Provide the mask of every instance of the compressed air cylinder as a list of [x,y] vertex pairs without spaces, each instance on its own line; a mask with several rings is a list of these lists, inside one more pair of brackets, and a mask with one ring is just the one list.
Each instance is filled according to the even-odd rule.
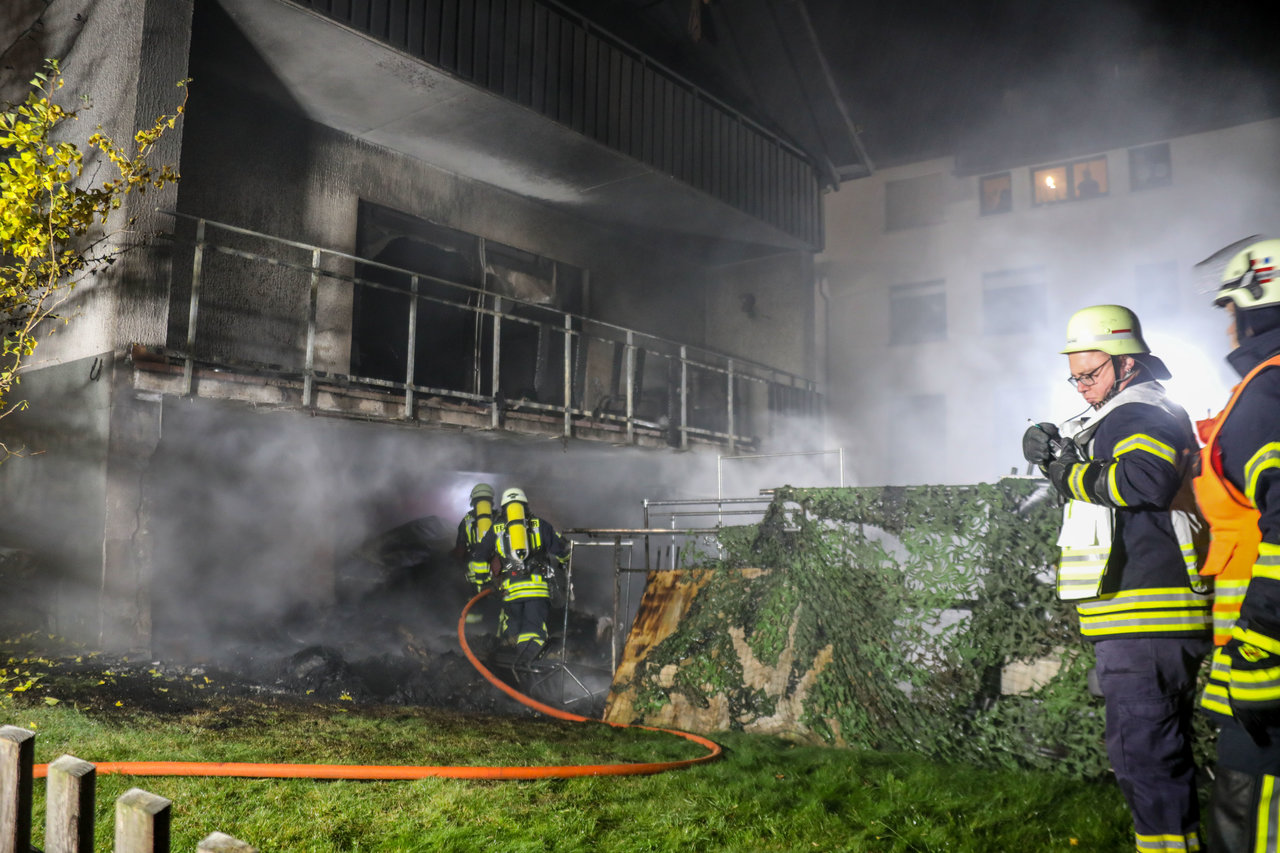
[[507,530],[511,547],[514,553],[523,555],[528,553],[528,538],[525,519],[525,512],[523,504],[518,501],[513,501],[506,506],[506,520]]
[[474,511],[476,519],[476,529],[477,541],[481,538],[488,532],[492,525],[492,502],[486,499],[478,499],[474,505]]

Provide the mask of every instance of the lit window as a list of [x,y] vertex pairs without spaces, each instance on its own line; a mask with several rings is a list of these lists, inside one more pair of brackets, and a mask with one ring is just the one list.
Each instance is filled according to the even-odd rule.
[[1102,156],[1064,164],[1040,167],[1032,170],[1033,204],[1037,206],[1061,202],[1099,197],[1109,194],[1109,186],[1106,157]]
[[1044,330],[1047,311],[1047,291],[1044,268],[1036,267],[995,271],[983,274],[983,335],[1029,334]]
[[946,308],[944,284],[942,280],[896,285],[891,289],[890,310],[890,343],[895,345],[912,344],[943,340],[946,336]]
[[1131,189],[1136,191],[1169,185],[1173,182],[1169,143],[1160,143],[1129,150],[1130,181]]
[[941,172],[914,178],[890,181],[885,184],[886,216],[886,229],[890,231],[937,224],[944,220],[945,210],[945,177]]
[[1012,182],[1010,173],[1007,172],[980,178],[980,215],[987,215],[1010,212],[1012,208],[1012,199],[1011,192]]

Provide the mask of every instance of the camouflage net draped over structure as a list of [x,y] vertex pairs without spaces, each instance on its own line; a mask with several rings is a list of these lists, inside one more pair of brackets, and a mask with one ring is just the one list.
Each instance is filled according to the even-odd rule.
[[[638,718],[680,722],[681,710],[714,709],[728,727],[786,734],[816,743],[891,751],[909,751],[987,766],[1039,767],[1086,778],[1106,773],[1101,701],[1088,694],[1086,674],[1094,662],[1091,647],[1080,638],[1073,609],[1056,600],[1052,584],[1061,507],[1044,482],[1010,478],[997,484],[956,487],[781,489],[760,526],[727,529],[722,536],[723,560],[706,571],[689,573],[686,582],[701,585],[677,631],[644,654],[627,682],[614,685]],[[1009,672],[1039,663],[1040,679],[1028,687],[1009,686]]]

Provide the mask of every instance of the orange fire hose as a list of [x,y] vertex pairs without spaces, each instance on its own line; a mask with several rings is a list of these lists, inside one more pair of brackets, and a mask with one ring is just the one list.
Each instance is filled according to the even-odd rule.
[[[424,766],[281,764],[226,762],[138,761],[104,762],[95,764],[96,773],[144,776],[214,776],[252,778],[295,778],[361,780],[408,780],[435,777],[466,779],[540,779],[653,774],[714,760],[721,754],[721,746],[706,738],[678,730],[595,720],[546,705],[520,693],[492,674],[471,651],[465,636],[466,617],[473,605],[491,592],[486,588],[470,600],[462,610],[458,623],[459,641],[468,660],[489,682],[520,703],[549,716],[569,721],[602,723],[617,728],[634,728],[676,735],[707,748],[707,754],[684,760],[642,763],[590,765],[512,766]],[[33,767],[34,778],[47,777],[48,764],[38,764]]]

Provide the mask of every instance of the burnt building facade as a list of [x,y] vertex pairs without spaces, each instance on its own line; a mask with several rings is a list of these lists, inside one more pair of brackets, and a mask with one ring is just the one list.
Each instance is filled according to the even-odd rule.
[[[825,131],[842,112],[803,8],[760,3],[735,7],[715,43],[691,20],[686,42],[665,51],[652,31],[632,39],[602,26],[591,8],[534,0],[70,0],[15,5],[5,13],[6,96],[13,97],[44,56],[60,59],[70,90],[93,99],[77,133],[97,124],[121,140],[179,102],[175,82],[191,78],[186,114],[152,156],[180,167],[180,184],[127,203],[137,231],[159,235],[74,295],[67,324],[41,343],[18,390],[31,407],[0,422],[7,445],[26,452],[0,466],[5,544],[42,555],[47,627],[110,647],[201,653],[223,635],[251,633],[334,597],[343,559],[372,533],[423,516],[445,520],[437,538],[447,540],[476,478],[525,487],[537,511],[566,528],[636,525],[644,496],[711,493],[717,456],[802,448],[821,439],[824,333],[812,259],[823,247],[823,192],[869,169],[853,135]],[[762,49],[790,55],[792,80],[752,84],[739,59]],[[621,4],[600,4],[616,27]],[[705,27],[730,12],[707,7]]]

